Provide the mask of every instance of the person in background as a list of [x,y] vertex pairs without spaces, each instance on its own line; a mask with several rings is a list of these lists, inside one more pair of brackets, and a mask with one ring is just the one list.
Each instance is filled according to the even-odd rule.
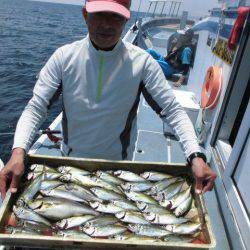
[[95,158],[118,160],[131,160],[135,149],[137,135],[136,118],[141,93],[163,121],[168,123],[179,138],[186,157],[192,168],[196,181],[196,193],[203,193],[212,189],[216,176],[214,172],[206,163],[205,157],[202,153],[192,124],[186,113],[176,99],[171,88],[167,82],[158,63],[145,51],[134,45],[121,39],[121,35],[125,25],[130,16],[130,0],[87,0],[86,5],[83,9],[83,15],[86,22],[89,34],[83,39],[61,47],[55,51],[41,71],[33,91],[33,95],[22,114],[17,124],[11,158],[0,172],[0,189],[3,199],[5,196],[8,176],[10,179],[10,191],[13,193],[17,192],[18,186],[25,168],[24,159],[31,146],[37,131],[45,120],[50,107],[59,95],[62,94],[62,128],[63,140],[61,144],[61,151],[64,156]]
[[188,29],[181,33],[180,33],[179,37],[172,40],[170,45],[169,47],[170,49],[168,54],[164,57],[155,51],[150,49],[146,50],[160,65],[163,71],[166,78],[170,77],[174,74],[181,74],[181,75],[178,81],[174,83],[174,86],[177,87],[181,86],[185,80],[191,64],[192,54],[193,53],[192,48],[192,41],[194,34],[193,30],[192,29]]

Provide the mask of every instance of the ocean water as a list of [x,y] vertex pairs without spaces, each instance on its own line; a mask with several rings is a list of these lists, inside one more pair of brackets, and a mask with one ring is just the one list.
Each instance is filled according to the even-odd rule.
[[[15,132],[16,124],[24,108],[32,96],[32,91],[36,80],[36,76],[54,51],[59,47],[63,45],[83,38],[87,33],[87,28],[83,20],[81,12],[82,8],[81,6],[59,4],[21,0],[0,0],[0,158],[6,163],[10,156],[13,142],[13,135],[4,135],[3,133]],[[42,129],[47,128],[59,113],[61,109],[60,102],[54,104],[49,113],[46,122],[43,124]],[[127,24],[124,33],[128,30],[137,17],[137,13],[132,12],[132,17]]]

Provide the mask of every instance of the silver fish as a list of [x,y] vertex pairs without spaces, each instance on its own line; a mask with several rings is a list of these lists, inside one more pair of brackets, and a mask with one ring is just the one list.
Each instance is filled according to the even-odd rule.
[[163,214],[168,213],[170,213],[170,211],[165,208],[161,207],[163,206],[148,204],[144,202],[136,202],[137,207],[144,213],[152,212],[158,214],[165,213]]
[[87,203],[88,202],[81,198],[80,198],[72,193],[62,189],[53,188],[55,189],[51,189],[41,190],[39,191],[45,196],[53,197],[58,198],[62,198],[67,199],[72,201],[83,202]]
[[163,237],[167,235],[171,234],[173,233],[165,229],[159,227],[153,226],[141,225],[133,224],[129,224],[128,227],[128,229],[136,234],[144,236],[153,237]]
[[39,175],[43,174],[44,176],[44,180],[54,180],[59,179],[59,177],[63,174],[56,172],[31,172],[27,175],[27,179],[30,180],[36,179]]
[[88,221],[96,217],[93,215],[81,215],[83,216],[78,216],[72,217],[65,219],[62,220],[56,223],[56,226],[61,229],[70,229],[70,228],[79,226],[84,224]]
[[183,180],[181,177],[173,177],[175,178],[163,179],[163,180],[156,183],[154,185],[151,189],[151,194],[156,194],[161,191],[165,189],[171,184],[175,182],[177,182]]
[[104,171],[96,171],[96,176],[99,177],[99,178],[111,183],[115,184],[116,185],[120,185],[124,182],[123,181],[109,173],[110,172]]
[[129,182],[145,182],[146,180],[139,175],[131,172],[130,171],[118,170],[114,172],[114,176],[115,175],[121,179],[122,179]]
[[139,201],[151,204],[157,205],[158,203],[151,197],[145,194],[137,192],[131,191],[126,191],[124,192],[126,196],[130,199],[134,201]]
[[43,180],[41,183],[40,190],[43,190],[55,188],[61,185],[63,185],[63,183],[59,181],[55,180]]
[[187,199],[180,204],[175,210],[174,213],[177,217],[182,215],[188,211],[191,207],[192,201],[192,196],[190,195]]
[[87,239],[91,239],[91,237],[81,231],[71,230],[66,230],[62,231],[57,232],[57,234],[56,235],[64,237],[79,238]]
[[109,213],[114,214],[119,212],[124,211],[124,209],[120,207],[116,206],[113,204],[112,203],[104,204],[97,201],[93,201],[95,202],[89,202],[90,206],[94,209],[99,212],[105,213]]
[[140,210],[134,205],[135,204],[127,200],[114,200],[110,202],[112,203],[116,206],[123,208],[125,210],[129,210],[136,211]]
[[72,193],[76,196],[84,200],[89,201],[97,201],[101,202],[102,200],[96,197],[88,188],[72,183],[66,183],[62,186],[60,186],[60,189],[64,189],[62,190],[68,191]]
[[42,174],[35,179],[29,185],[24,191],[19,199],[18,204],[22,204],[22,200],[23,201],[26,203],[34,197],[36,193],[40,190],[42,180],[44,179],[44,175]]
[[83,169],[73,167],[67,166],[61,166],[57,168],[58,171],[63,174],[70,173],[68,174],[76,173],[74,174],[86,175],[90,175],[90,172]]
[[201,224],[199,223],[193,223],[192,222],[188,223],[175,225],[169,225],[165,226],[165,228],[173,233],[180,234],[192,234],[201,228]]
[[161,201],[169,199],[179,192],[180,192],[181,189],[184,183],[183,181],[180,181],[173,183],[168,186],[167,188],[160,192],[155,195],[157,196],[153,197],[158,201]]
[[74,201],[70,201],[66,199],[63,199],[51,197],[46,197],[41,199],[37,199],[33,201],[28,202],[28,206],[32,209],[37,213],[49,219],[56,220],[60,220],[71,217],[89,214],[92,215],[96,215],[100,214],[88,206],[79,203]]
[[53,232],[53,228],[50,227],[50,226],[40,223],[33,221],[23,220],[19,220],[17,223],[17,225],[23,228],[26,228],[40,232],[43,231],[48,230],[52,230]]
[[93,226],[88,227],[84,227],[83,230],[84,232],[93,237],[107,237],[112,236],[118,234],[124,233],[127,229],[126,227],[114,225],[106,225],[108,226],[96,227],[91,227]]
[[189,188],[175,195],[169,200],[165,200],[161,202],[161,201],[159,202],[161,206],[167,207],[168,208],[173,209],[177,207],[184,201],[188,198],[190,194],[191,186]]
[[183,218],[177,218],[174,214],[170,213],[163,214],[147,213],[148,214],[143,214],[145,218],[149,221],[154,224],[166,225],[173,224],[179,224],[184,223],[188,221],[189,221],[189,219]]
[[29,209],[27,209],[23,207],[18,207],[14,206],[13,209],[13,211],[18,218],[21,219],[31,221],[33,221],[44,224],[48,226],[51,226],[50,222],[46,219],[41,216],[35,212]]
[[127,235],[123,234],[125,235],[115,235],[113,238],[116,240],[121,240],[136,241],[141,241],[156,242],[160,241],[161,240],[152,237],[138,236],[139,235],[129,234]]
[[56,173],[57,171],[54,169],[45,165],[35,164],[34,164],[30,166],[30,170],[32,170],[34,172],[52,172]]
[[130,182],[122,183],[121,186],[124,190],[131,191],[137,191],[141,192],[151,189],[153,185],[152,183],[148,182],[144,181],[146,182]]
[[169,235],[165,237],[164,236],[164,241],[172,242],[176,242],[189,243],[193,241],[194,239],[193,237],[178,235]]
[[113,200],[120,200],[124,199],[124,196],[121,195],[117,193],[110,190],[107,190],[103,188],[97,187],[89,189],[99,198],[103,200],[108,200],[106,201]]
[[160,181],[164,179],[174,178],[173,177],[173,176],[168,174],[157,172],[152,171],[148,172],[145,172],[139,175],[142,177],[147,180],[152,181]]
[[101,215],[103,216],[99,216],[87,222],[85,225],[88,227],[92,226],[95,227],[110,225],[114,224],[118,222],[118,219],[116,217],[108,215]]
[[81,185],[89,187],[100,187],[117,192],[117,193],[121,193],[121,191],[115,186],[99,178],[95,177],[81,175],[76,173],[71,173],[73,174],[63,174],[63,175],[60,179],[64,181],[69,181],[79,185]]
[[16,235],[23,234],[28,235],[26,234],[31,235],[41,235],[41,232],[27,228],[24,228],[17,226],[18,227],[6,226],[4,227],[4,231],[10,233],[8,234]]
[[145,219],[140,213],[139,213],[128,211],[121,211],[123,212],[116,213],[115,216],[120,220],[127,223],[132,223],[148,225],[151,224],[146,220]]

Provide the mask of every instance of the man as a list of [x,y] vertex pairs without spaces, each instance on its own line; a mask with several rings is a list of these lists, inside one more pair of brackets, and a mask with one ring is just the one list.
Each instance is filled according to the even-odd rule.
[[45,119],[47,111],[57,95],[62,93],[63,98],[63,116],[62,120],[63,136],[62,151],[64,155],[83,157],[111,159],[130,159],[136,143],[132,139],[131,135],[135,130],[136,115],[140,94],[143,93],[146,99],[161,117],[170,124],[179,137],[186,155],[192,165],[193,171],[196,177],[196,188],[199,193],[208,191],[212,189],[216,175],[206,164],[202,158],[193,127],[187,115],[176,101],[170,87],[167,83],[160,67],[149,54],[137,47],[120,39],[123,28],[130,17],[130,0],[87,0],[83,13],[89,32],[88,36],[82,40],[64,46],[58,49],[52,56],[41,71],[33,92],[33,96],[25,109],[18,122],[15,135],[12,155],[9,161],[0,173],[0,189],[3,198],[5,197],[7,176],[11,175],[10,192],[15,193],[24,170],[24,157],[30,146],[37,130]]
[[177,73],[181,73],[181,75],[179,79],[174,85],[175,87],[179,87],[184,81],[189,70],[190,65],[193,51],[192,53],[192,40],[194,33],[191,29],[187,29],[187,30],[179,34],[179,36],[173,39],[169,47],[169,51],[168,55],[164,57],[155,51],[150,49],[147,50],[160,65],[166,77],[167,78]]

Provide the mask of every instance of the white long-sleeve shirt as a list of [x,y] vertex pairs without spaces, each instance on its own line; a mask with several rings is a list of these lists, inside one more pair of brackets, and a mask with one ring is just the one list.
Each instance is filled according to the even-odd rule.
[[136,116],[141,92],[154,110],[159,114],[162,119],[170,125],[182,144],[184,152],[187,158],[191,153],[200,151],[192,124],[185,112],[177,101],[159,65],[148,53],[134,45],[120,40],[112,51],[95,50],[88,36],[82,40],[64,46],[56,50],[39,74],[39,78],[34,88],[33,95],[21,116],[18,122],[15,135],[13,148],[20,147],[28,151],[36,133],[46,117],[47,112],[55,97],[62,93],[63,107],[63,117],[62,121],[63,135],[63,150],[67,156],[110,159],[128,159],[131,151],[135,147],[130,138],[136,127]]

